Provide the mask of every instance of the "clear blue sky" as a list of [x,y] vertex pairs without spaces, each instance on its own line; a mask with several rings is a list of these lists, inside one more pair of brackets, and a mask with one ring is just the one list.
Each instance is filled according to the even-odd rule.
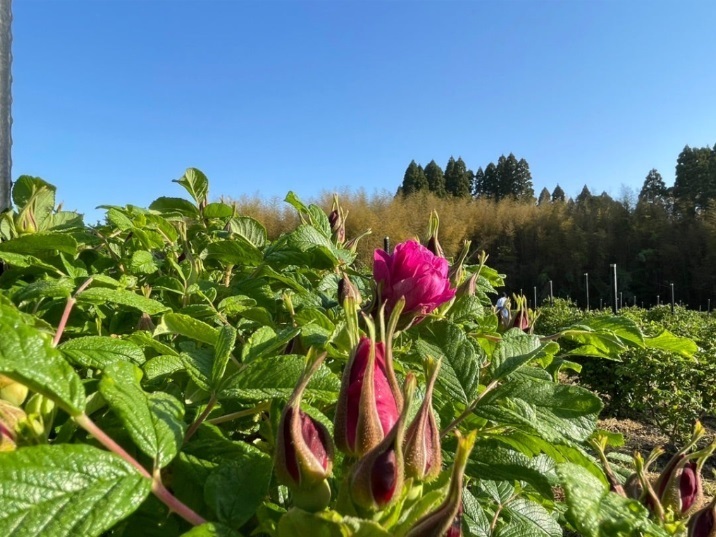
[[191,166],[201,168],[211,180],[211,198],[257,193],[266,197],[283,196],[291,188],[305,198],[346,186],[395,192],[411,159],[424,165],[434,158],[443,168],[451,155],[461,156],[472,170],[511,152],[529,162],[536,192],[559,185],[572,197],[584,186],[619,197],[623,185],[638,192],[649,169],[656,167],[671,186],[676,158],[685,145],[702,146],[716,144],[716,2],[661,1],[326,1],[302,1],[16,0],[13,6],[14,175],[37,175],[57,185],[59,200],[94,217],[96,204],[132,204],[145,206],[161,195],[181,195],[183,191],[171,182]]

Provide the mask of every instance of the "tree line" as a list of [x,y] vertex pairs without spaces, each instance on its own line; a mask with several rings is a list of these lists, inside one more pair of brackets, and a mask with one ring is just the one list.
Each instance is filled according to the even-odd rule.
[[[534,286],[538,287],[538,297],[546,297],[550,280],[556,296],[570,297],[585,306],[588,274],[592,307],[598,305],[600,298],[607,304],[611,301],[611,264],[617,263],[618,286],[625,304],[652,304],[669,301],[671,282],[675,288],[676,299],[695,308],[706,307],[712,297],[716,306],[716,146],[712,147],[685,147],[677,158],[675,183],[669,188],[656,168],[649,171],[636,199],[614,199],[606,193],[593,194],[586,185],[574,199],[568,197],[558,184],[551,192],[545,187],[535,199],[527,162],[511,154],[474,173],[467,170],[461,159],[449,161],[445,174],[445,191],[434,190],[431,183],[419,188],[421,173],[436,167],[434,160],[423,170],[413,161],[408,167],[398,193],[403,197],[429,192],[436,196],[488,200],[497,205],[494,212],[502,220],[494,225],[477,227],[469,238],[480,248],[491,254],[490,264],[506,274],[513,291],[522,289],[531,299]],[[460,191],[447,186],[456,184],[455,180],[448,181],[448,169],[463,182]],[[469,178],[470,194],[464,190]]]
[[[464,240],[470,240],[473,255],[484,249],[491,257],[487,263],[507,275],[508,293],[522,291],[530,299],[536,285],[540,303],[548,294],[551,280],[555,297],[572,298],[583,308],[586,294],[584,273],[589,273],[591,307],[611,304],[612,264],[617,263],[618,286],[625,304],[652,305],[670,300],[670,284],[674,283],[676,301],[694,308],[706,308],[709,298],[716,309],[716,147],[692,148],[687,146],[677,158],[675,183],[668,187],[657,170],[648,171],[638,195],[614,199],[606,193],[592,193],[586,185],[576,197],[570,198],[559,185],[550,192],[545,187],[535,198],[528,174],[529,166],[512,156],[501,157],[494,166],[487,165],[482,173],[491,181],[478,180],[480,171],[470,174],[461,158],[448,163],[444,173],[433,160],[422,171],[428,185],[412,191],[405,187],[413,183],[404,181],[396,194],[369,194],[360,190],[339,193],[341,203],[349,212],[346,224],[346,237],[356,237],[369,227],[374,232],[360,241],[358,248],[360,259],[370,267],[373,249],[382,247],[384,236],[390,236],[393,243],[414,236],[426,241],[428,214],[434,208],[440,215],[440,241],[448,257],[457,255]],[[245,198],[236,201],[240,213],[258,217],[274,238],[295,224],[295,215],[291,208],[276,201]],[[316,202],[326,210],[331,211],[332,194],[327,192]],[[514,177],[519,168],[525,189],[516,188],[507,178]],[[470,194],[466,193],[466,177],[470,179]],[[420,165],[411,163],[408,176]],[[419,184],[425,184],[418,172]]]

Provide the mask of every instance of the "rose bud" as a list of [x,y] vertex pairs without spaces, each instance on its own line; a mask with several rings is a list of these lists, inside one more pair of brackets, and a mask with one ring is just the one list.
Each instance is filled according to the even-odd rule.
[[276,475],[279,482],[287,486],[292,492],[295,506],[308,511],[317,511],[326,507],[330,500],[331,492],[326,478],[331,474],[333,461],[333,446],[327,429],[300,409],[300,405],[303,393],[310,379],[325,358],[324,354],[312,360],[309,352],[309,362],[291,397],[283,411],[277,432],[275,462]]
[[341,305],[348,298],[353,298],[356,305],[358,306],[362,303],[362,298],[360,293],[356,286],[351,281],[349,277],[344,273],[341,279],[338,283],[338,300]]
[[352,455],[361,457],[380,442],[390,431],[398,420],[402,404],[402,400],[392,367],[392,356],[385,351],[385,345],[382,341],[377,343],[363,336],[353,351],[343,374],[336,412],[334,430],[336,445],[340,450]]
[[404,449],[405,465],[405,472],[407,477],[415,478],[421,481],[425,480],[429,481],[435,478],[440,474],[442,462],[440,439],[440,432],[437,425],[432,406],[432,394],[441,362],[429,357],[425,363],[425,373],[427,381],[426,393],[420,408],[412,423],[407,430]]
[[386,507],[398,498],[403,487],[404,475],[403,443],[407,414],[415,390],[416,380],[414,375],[408,374],[405,381],[404,390],[404,395],[405,404],[398,420],[381,442],[374,447],[358,460],[353,469],[350,479],[350,490],[352,499],[357,506],[370,511],[380,510]]
[[666,509],[670,508],[679,517],[684,517],[694,512],[703,497],[701,472],[702,461],[694,461],[689,457],[682,455],[682,460],[672,469],[668,480],[663,481],[661,490],[657,489],[662,506]]
[[458,446],[447,496],[441,505],[433,512],[420,519],[405,537],[435,537],[440,536],[457,537],[461,536],[461,528],[462,494],[464,473],[468,460],[476,439],[476,430],[463,437],[456,431],[458,438]]
[[438,240],[439,220],[437,212],[433,210],[430,215],[429,224],[429,238],[427,244],[427,249],[431,251],[436,256],[444,258],[445,257],[444,252]]
[[334,195],[333,207],[331,212],[329,213],[328,218],[329,224],[331,229],[332,237],[336,243],[336,244],[341,245],[345,242],[345,221],[346,215],[339,203],[337,196]]
[[623,486],[624,494],[625,492],[626,497],[633,499],[640,500],[642,497],[644,490],[640,477],[637,473],[633,473],[628,477]]
[[716,537],[716,500],[714,500],[705,508],[695,513],[691,518],[688,524],[688,530],[687,537]]
[[378,289],[379,302],[385,304],[386,312],[389,316],[401,296],[406,300],[403,314],[425,315],[455,297],[455,289],[450,288],[450,281],[448,277],[448,263],[446,259],[438,257],[414,240],[411,240],[397,245],[391,255],[380,249],[375,250],[373,273]]
[[458,286],[456,292],[456,296],[460,297],[465,296],[475,296],[477,287],[477,283],[478,273],[472,273],[467,279]]

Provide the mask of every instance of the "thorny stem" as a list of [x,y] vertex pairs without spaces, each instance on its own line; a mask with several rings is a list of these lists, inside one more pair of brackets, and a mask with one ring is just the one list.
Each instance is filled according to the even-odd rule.
[[206,423],[216,425],[256,414],[268,409],[271,406],[267,403],[262,403],[252,408],[240,411],[235,412],[214,418],[206,420]]
[[60,340],[64,331],[67,322],[72,309],[76,301],[77,296],[86,289],[93,280],[93,277],[89,277],[68,300],[64,310],[55,335],[52,342],[52,346],[56,347]]
[[151,489],[154,495],[172,511],[193,525],[201,525],[207,521],[203,518],[169,492],[163,484],[161,480],[160,472],[157,468],[153,476],[135,459],[93,422],[85,413],[73,417],[74,421],[89,433],[110,451],[114,453],[131,465],[138,471],[141,476],[151,481]]
[[183,442],[186,443],[196,432],[200,426],[206,419],[210,413],[213,409],[217,402],[217,398],[215,394],[212,394],[203,412],[199,416],[189,427],[185,435]]
[[465,419],[472,413],[482,398],[496,387],[498,386],[499,382],[498,380],[494,380],[488,384],[483,392],[478,395],[459,416],[448,425],[441,433],[441,438],[444,438],[448,433],[454,429]]

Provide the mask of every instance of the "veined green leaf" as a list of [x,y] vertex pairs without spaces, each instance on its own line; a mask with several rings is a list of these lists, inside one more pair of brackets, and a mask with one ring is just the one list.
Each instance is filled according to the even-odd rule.
[[300,328],[286,328],[277,334],[273,329],[267,326],[262,326],[253,333],[242,349],[242,362],[251,362],[262,356],[269,356],[276,351],[283,348],[295,337],[301,332]]
[[[235,382],[219,394],[220,399],[236,399],[250,401],[259,401],[279,397],[289,397],[293,390],[305,366],[305,357],[294,355],[282,355],[251,362],[236,378]],[[340,379],[323,364],[313,376],[305,392],[307,400],[314,398],[331,403],[335,402],[340,386]]]
[[78,302],[88,303],[101,305],[109,303],[127,306],[151,315],[162,313],[170,309],[169,307],[155,300],[147,298],[143,296],[130,291],[97,287],[93,287],[86,290],[79,294],[77,298]]
[[13,296],[14,300],[19,303],[40,298],[69,298],[75,289],[75,283],[71,280],[64,277],[59,279],[48,279],[38,280],[26,286],[19,288]]
[[195,340],[201,342],[211,345],[215,345],[217,340],[219,331],[210,325],[186,315],[178,313],[168,313],[163,316],[161,321],[154,331],[154,336],[170,333],[179,334]]
[[231,206],[224,203],[218,202],[214,202],[206,205],[203,211],[203,216],[206,218],[226,218],[230,217],[234,214],[234,210]]
[[207,259],[216,259],[225,263],[239,266],[248,265],[254,266],[260,264],[263,260],[263,256],[260,250],[240,235],[228,240],[220,240],[212,243],[207,246]]
[[668,537],[668,533],[649,519],[649,511],[638,501],[625,498],[609,491],[608,487],[580,466],[564,462],[556,467],[564,488],[568,508],[567,517],[583,537],[629,537],[639,534],[654,537]]
[[174,181],[182,186],[188,192],[198,205],[200,205],[206,202],[208,195],[208,179],[201,171],[195,168],[188,168],[183,176],[179,179]]
[[541,343],[539,337],[522,333],[520,330],[507,332],[497,346],[493,354],[493,359],[490,368],[493,380],[498,380],[512,373],[531,361],[553,356],[559,349],[559,345],[553,342]]
[[129,341],[105,336],[87,336],[69,340],[58,347],[71,363],[84,367],[102,369],[117,361],[133,362],[141,366],[145,361],[144,352],[137,346]]
[[181,537],[240,537],[242,535],[223,524],[212,522],[208,522],[199,526],[196,526],[187,532],[182,534]]
[[697,344],[692,339],[677,336],[666,330],[662,330],[657,336],[645,338],[645,343],[647,347],[663,350],[675,353],[688,358],[693,357],[698,350]]
[[183,438],[185,425],[183,421],[184,409],[181,403],[169,394],[162,392],[148,394],[142,390],[139,382],[142,375],[141,369],[127,362],[114,362],[105,369],[99,387],[100,392],[114,412],[119,416],[133,440],[143,452],[154,459],[157,467],[161,468],[169,464],[179,451]]
[[31,234],[24,235],[14,239],[0,243],[0,252],[12,252],[20,254],[38,255],[54,251],[63,252],[73,256],[77,254],[78,249],[78,245],[75,239],[69,234],[56,232],[40,232]]
[[98,536],[138,508],[150,492],[151,482],[140,475],[131,465],[114,455],[91,446],[62,444],[62,445],[26,447],[17,451],[0,454],[0,534],[9,537],[34,537],[42,535],[57,537]]
[[59,351],[52,347],[50,337],[31,326],[25,324],[19,312],[10,306],[0,304],[0,373],[24,384],[34,391],[40,393],[53,400],[61,408],[73,416],[81,414],[85,407],[85,392],[80,378],[64,359]]
[[159,197],[150,204],[149,208],[164,213],[177,213],[184,216],[195,217],[199,215],[197,207],[187,200],[182,198],[170,197]]
[[416,343],[416,349],[422,358],[430,356],[436,359],[443,358],[437,382],[447,393],[451,397],[464,403],[471,401],[476,395],[479,382],[479,371],[484,361],[483,351],[471,342],[460,327],[448,321],[435,321],[421,328],[420,338]]
[[243,216],[230,219],[228,223],[230,233],[241,236],[247,241],[259,249],[265,246],[267,238],[267,233],[265,228],[260,222],[250,217]]
[[131,272],[142,274],[151,274],[155,272],[159,269],[151,252],[144,250],[138,250],[133,253],[130,263]]
[[[266,495],[273,470],[273,463],[272,458],[264,454],[245,452],[243,457],[224,461],[209,475],[204,487],[204,497],[206,502],[216,514],[219,521],[236,528],[240,527],[252,517]],[[236,487],[240,482],[250,486]]]
[[509,522],[499,527],[495,537],[561,537],[563,534],[561,527],[555,518],[541,505],[523,498],[513,498],[504,508],[504,512],[509,518]]
[[212,365],[211,377],[210,381],[211,387],[214,391],[218,391],[220,387],[226,368],[228,362],[235,345],[237,334],[237,330],[229,326],[225,326],[220,329],[215,348],[215,352],[214,361]]

